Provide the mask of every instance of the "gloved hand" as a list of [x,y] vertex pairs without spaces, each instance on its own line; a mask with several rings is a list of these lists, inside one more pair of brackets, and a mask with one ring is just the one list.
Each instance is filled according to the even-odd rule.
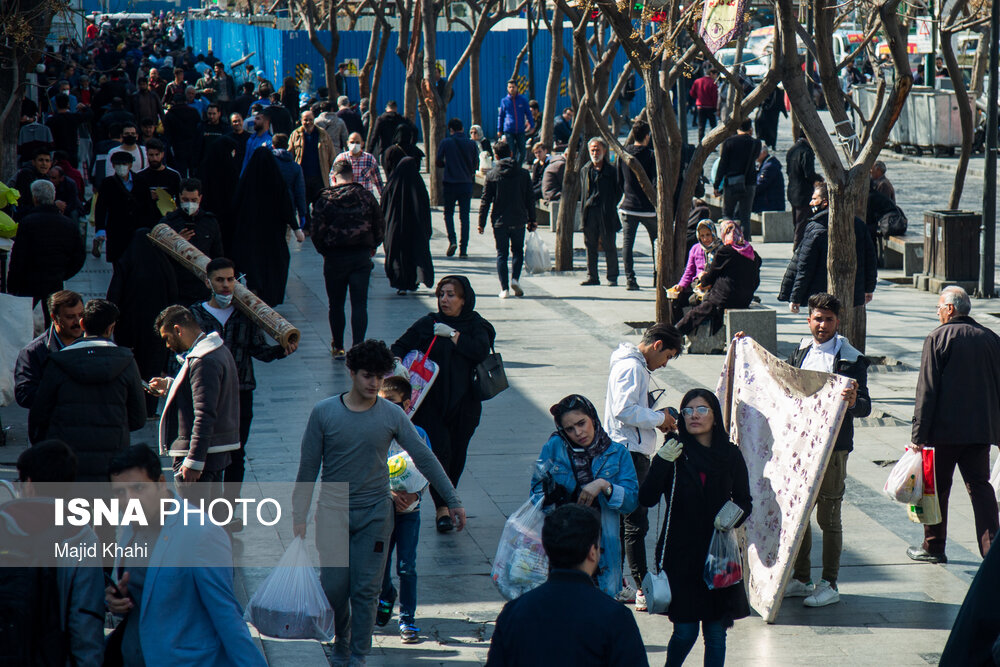
[[394,361],[393,375],[400,377],[404,379],[409,380],[410,377],[409,372],[406,368],[397,357]]
[[442,322],[435,323],[433,328],[435,336],[446,337],[451,337],[455,332],[456,334],[456,329]]
[[669,462],[674,462],[679,457],[683,450],[683,446],[678,440],[670,439],[661,446],[656,453],[656,455]]

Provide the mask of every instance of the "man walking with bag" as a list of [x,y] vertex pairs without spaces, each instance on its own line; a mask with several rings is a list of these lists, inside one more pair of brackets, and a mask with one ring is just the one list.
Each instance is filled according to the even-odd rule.
[[998,531],[1000,521],[995,493],[989,481],[990,471],[989,448],[1000,440],[1000,337],[970,317],[971,301],[963,288],[953,286],[942,289],[937,309],[940,324],[925,340],[917,383],[912,432],[912,448],[934,447],[937,495],[940,503],[941,523],[934,525],[924,525],[924,540],[922,546],[907,548],[907,555],[911,560],[933,563],[947,563],[945,550],[947,533],[948,507],[954,469],[958,466],[970,496],[975,520],[976,540],[984,557]]
[[752,121],[748,119],[741,124],[736,136],[730,137],[723,143],[714,181],[715,197],[723,195],[723,216],[740,222],[744,238],[747,242],[751,241],[750,216],[756,188],[756,161],[761,151],[762,142],[752,137]]

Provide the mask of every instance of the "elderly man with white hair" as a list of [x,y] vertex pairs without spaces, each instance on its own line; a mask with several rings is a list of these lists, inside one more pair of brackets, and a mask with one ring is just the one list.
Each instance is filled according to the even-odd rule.
[[890,181],[885,176],[887,170],[886,165],[883,161],[876,161],[872,166],[870,170],[871,184],[872,188],[892,201],[896,201],[894,188]]
[[[54,184],[45,178],[31,182],[30,189],[34,207],[20,222],[11,253],[8,274],[8,290],[11,294],[33,297],[33,305],[46,300],[50,294],[62,290],[64,281],[69,280],[82,268],[85,260],[85,250],[77,225],[61,214],[56,205]],[[43,307],[48,325],[48,309]]]
[[971,499],[977,541],[981,555],[985,556],[1000,527],[1000,519],[994,490],[989,481],[990,471],[989,449],[991,444],[1000,442],[1000,337],[970,317],[971,302],[965,290],[959,287],[947,287],[941,291],[937,309],[940,325],[927,336],[924,344],[917,386],[911,439],[913,448],[934,447],[937,491],[942,519],[937,525],[924,525],[924,540],[922,546],[908,548],[907,555],[913,560],[932,563],[947,563],[945,552],[949,498],[954,470],[958,466]]

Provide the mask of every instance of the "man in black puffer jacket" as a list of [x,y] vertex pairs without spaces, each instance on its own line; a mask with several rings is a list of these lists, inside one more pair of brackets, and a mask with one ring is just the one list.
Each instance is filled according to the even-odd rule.
[[67,442],[78,458],[77,481],[87,482],[106,481],[109,461],[116,453],[129,446],[129,432],[142,428],[146,419],[145,401],[139,372],[132,353],[128,348],[118,347],[111,340],[119,312],[115,305],[102,299],[93,299],[85,305],[82,320],[85,336],[63,349],[50,355],[29,416],[29,436],[32,443],[54,438]]
[[[511,289],[515,296],[523,296],[523,290],[519,282],[524,256],[525,228],[532,232],[536,228],[534,199],[529,172],[520,166],[512,157],[512,147],[504,141],[494,145],[494,153],[497,163],[487,175],[480,206],[478,228],[479,235],[484,233],[487,219],[492,222],[497,252],[497,271],[501,286],[500,299],[507,298]],[[513,254],[512,273],[508,281],[508,255]]]

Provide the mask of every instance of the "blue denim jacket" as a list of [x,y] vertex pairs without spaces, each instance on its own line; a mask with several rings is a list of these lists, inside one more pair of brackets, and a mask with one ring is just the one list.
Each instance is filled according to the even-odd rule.
[[[598,500],[602,526],[601,545],[601,555],[597,575],[597,582],[602,591],[612,596],[616,595],[622,588],[622,557],[619,533],[619,517],[634,511],[638,503],[638,482],[631,456],[625,446],[613,441],[607,450],[592,461],[593,479],[605,479],[613,485],[610,498],[601,494]],[[531,499],[534,503],[543,496],[542,477],[546,470],[551,473],[553,480],[572,492],[577,486],[566,444],[558,435],[553,434],[543,447],[536,464],[536,468],[531,481]],[[555,508],[550,506],[547,511]]]

